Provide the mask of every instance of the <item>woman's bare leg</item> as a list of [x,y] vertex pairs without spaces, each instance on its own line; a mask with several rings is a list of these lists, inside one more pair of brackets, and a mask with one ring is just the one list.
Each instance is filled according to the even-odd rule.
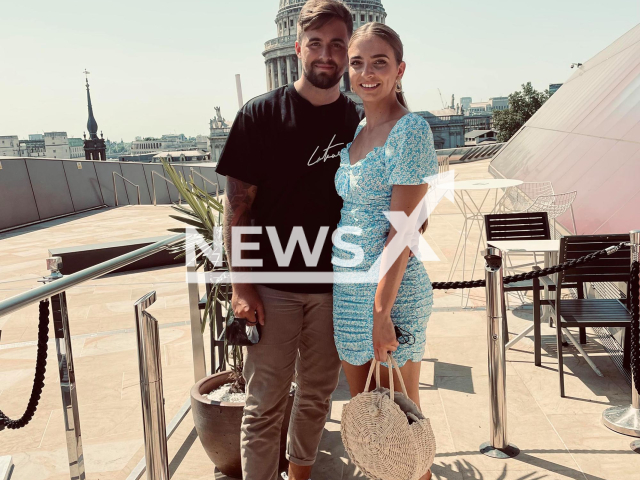
[[[342,367],[349,385],[351,397],[354,397],[358,394],[363,392],[365,387],[368,374],[372,363],[368,362],[366,364],[357,366],[344,361],[342,361]],[[372,381],[372,385],[371,389],[375,388],[375,377]]]

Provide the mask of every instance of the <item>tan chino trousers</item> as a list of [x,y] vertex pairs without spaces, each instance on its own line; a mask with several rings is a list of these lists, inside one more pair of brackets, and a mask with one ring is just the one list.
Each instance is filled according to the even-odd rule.
[[247,397],[241,432],[242,466],[244,480],[276,480],[278,476],[280,433],[291,383],[295,379],[298,386],[291,415],[286,455],[289,460],[296,464],[306,466],[314,464],[330,403],[331,395],[337,385],[341,366],[333,338],[332,293],[304,294],[281,291],[262,286],[256,286],[265,307],[265,323],[259,343],[247,348],[244,370],[247,387]]

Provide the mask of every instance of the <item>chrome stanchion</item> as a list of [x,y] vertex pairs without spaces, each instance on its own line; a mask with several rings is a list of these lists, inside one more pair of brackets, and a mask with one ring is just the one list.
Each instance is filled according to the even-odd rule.
[[[57,355],[63,411],[70,474],[71,480],[85,480],[85,473],[79,411],[75,377],[75,371],[72,350],[68,311],[65,291],[51,297],[51,308],[54,327],[54,333]],[[62,257],[49,257],[47,261],[47,268],[52,273],[40,281],[48,283],[64,277],[60,272],[62,265]]]
[[148,480],[169,480],[168,456],[162,380],[161,355],[158,324],[156,319],[144,310],[156,301],[156,292],[153,291],[139,299],[134,305],[135,311],[141,393],[145,447],[146,468]]
[[502,253],[498,248],[488,247],[485,252],[486,305],[487,317],[489,392],[490,396],[490,441],[483,443],[480,447],[480,452],[490,457],[503,459],[515,457],[521,451],[514,445],[508,443],[507,434],[506,379],[506,356],[505,345],[506,331],[502,261]]
[[194,376],[194,383],[205,377],[206,373],[206,366],[204,342],[201,326],[202,321],[199,308],[200,295],[197,280],[197,273],[195,263],[188,262],[187,267],[188,295],[189,299],[190,325],[192,348],[192,353]]
[[[602,417],[602,421],[605,426],[614,431],[623,434],[636,437],[640,437],[640,395],[638,391],[635,387],[634,379],[632,377],[632,401],[631,405],[610,407],[603,412]],[[634,230],[630,232],[631,254],[631,263],[640,259],[640,230]],[[636,441],[631,444],[631,449],[640,454],[640,441]],[[632,341],[637,341],[637,339],[632,339]]]

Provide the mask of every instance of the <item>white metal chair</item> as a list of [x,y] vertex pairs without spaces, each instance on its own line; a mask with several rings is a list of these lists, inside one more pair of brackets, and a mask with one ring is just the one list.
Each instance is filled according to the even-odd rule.
[[438,157],[439,174],[441,174],[449,171],[450,167],[449,156],[445,157]]
[[[545,181],[541,182],[525,182],[517,186],[507,188],[505,192],[505,196],[502,202],[502,206],[501,211],[511,213],[544,211],[546,210],[533,210],[529,209],[535,202],[538,197],[542,196],[553,195],[554,193],[553,187],[551,181]],[[533,253],[533,263],[526,263],[518,265],[510,264],[510,257],[507,261],[508,267],[514,271],[519,268],[538,264],[537,254]],[[513,257],[523,256],[529,258],[530,254],[519,255],[514,253]]]
[[546,195],[541,195],[537,197],[533,203],[523,211],[530,212],[547,212],[549,220],[553,220],[553,226],[552,235],[554,239],[558,238],[556,226],[556,218],[562,215],[568,210],[570,211],[573,225],[573,234],[576,235],[577,231],[572,204],[577,195],[577,191],[573,191],[560,194]]
[[502,210],[515,212],[530,211],[529,208],[539,196],[554,195],[553,185],[549,180],[544,182],[526,182],[514,187],[508,187],[505,192],[505,197],[502,203]]

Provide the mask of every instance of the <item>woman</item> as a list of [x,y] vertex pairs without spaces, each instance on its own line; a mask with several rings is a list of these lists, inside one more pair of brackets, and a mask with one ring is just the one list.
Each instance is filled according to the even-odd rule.
[[[409,247],[401,248],[397,257],[390,245],[396,235],[406,236],[417,232],[416,215],[411,216],[413,223],[403,228],[394,223],[401,232],[392,227],[383,212],[403,212],[409,218],[416,208],[420,208],[428,190],[427,177],[437,174],[438,169],[432,134],[428,124],[423,118],[408,111],[401,84],[405,69],[402,44],[398,36],[391,28],[379,23],[369,23],[355,31],[349,43],[349,72],[352,89],[363,100],[366,117],[357,128],[354,140],[341,151],[341,163],[335,178],[336,189],[344,201],[338,232],[343,241],[360,246],[365,257],[356,267],[346,266],[355,256],[336,246],[333,252],[334,273],[366,272],[377,263],[381,266],[378,283],[343,283],[338,274],[334,286],[334,336],[352,397],[364,390],[371,359],[386,361],[388,352],[392,352],[399,366],[411,399],[419,406],[419,375],[426,342],[425,332],[433,301],[431,283],[421,261],[410,253]],[[396,336],[395,325],[401,331],[400,343]],[[400,247],[412,243],[401,240]],[[432,477],[429,471],[422,479]],[[382,379],[388,379],[388,375],[382,374]]]

